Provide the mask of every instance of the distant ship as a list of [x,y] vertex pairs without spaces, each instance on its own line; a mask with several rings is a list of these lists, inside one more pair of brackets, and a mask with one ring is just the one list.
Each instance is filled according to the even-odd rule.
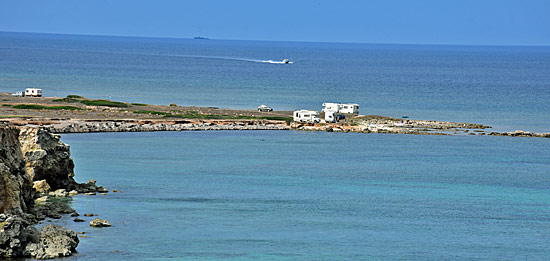
[[198,37],[194,37],[193,39],[200,40],[209,40],[209,38],[197,36]]

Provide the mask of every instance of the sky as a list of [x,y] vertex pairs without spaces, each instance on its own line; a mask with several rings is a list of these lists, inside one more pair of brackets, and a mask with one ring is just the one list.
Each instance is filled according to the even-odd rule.
[[428,44],[507,45],[550,45],[550,0],[331,0],[275,0],[271,1],[253,0],[92,0],[0,0],[0,31],[100,35],[189,38],[200,36],[216,39],[287,41]]

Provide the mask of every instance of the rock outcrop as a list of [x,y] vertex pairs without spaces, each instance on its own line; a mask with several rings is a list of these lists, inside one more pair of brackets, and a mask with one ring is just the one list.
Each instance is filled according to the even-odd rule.
[[26,169],[32,180],[36,181],[45,180],[52,190],[63,189],[72,190],[76,185],[74,178],[74,163],[70,156],[70,146],[60,141],[60,137],[39,128],[25,127],[21,127],[20,130],[19,140],[21,144],[21,150],[26,162]]
[[79,242],[76,232],[67,229],[59,226],[50,224],[45,226],[39,231],[28,223],[29,222],[18,216],[4,214],[0,214],[0,257],[6,257],[10,258],[19,257],[33,257],[39,259],[48,259],[67,256],[71,255],[75,250]]
[[28,244],[25,248],[24,254],[39,259],[48,259],[68,256],[74,253],[79,242],[79,240],[76,232],[72,231],[60,226],[50,224],[43,227],[39,233],[39,240]]

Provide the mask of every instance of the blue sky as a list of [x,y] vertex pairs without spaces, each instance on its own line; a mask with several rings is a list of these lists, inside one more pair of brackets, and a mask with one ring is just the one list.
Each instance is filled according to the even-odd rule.
[[327,1],[323,0],[279,0],[273,1],[251,0],[208,0],[192,1],[164,0],[152,1],[130,0],[34,0],[0,0],[0,31],[104,35],[171,37],[189,38],[199,36],[222,39],[334,42],[446,44],[521,45],[550,45],[550,0],[354,0]]

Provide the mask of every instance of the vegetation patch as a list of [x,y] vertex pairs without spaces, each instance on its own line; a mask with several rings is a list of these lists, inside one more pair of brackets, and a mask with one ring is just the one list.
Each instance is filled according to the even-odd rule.
[[83,110],[83,109],[78,107],[72,106],[49,106],[51,107],[46,107],[46,109],[59,110]]
[[82,96],[76,95],[68,95],[67,97],[60,99],[55,99],[51,101],[56,102],[60,102],[75,103],[80,102],[79,98],[83,98]]
[[131,103],[131,105],[138,106],[147,106],[147,104],[139,103]]
[[138,114],[147,114],[158,115],[162,115],[166,116],[167,115],[171,115],[171,113],[165,112],[156,111],[142,110],[136,110],[138,111],[133,111],[133,113]]
[[9,104],[2,104],[2,107],[12,107],[15,105]]
[[45,109],[46,107],[46,106],[34,104],[21,104],[13,106],[13,108],[18,109]]
[[38,109],[59,110],[82,110],[81,108],[73,106],[46,106],[34,104],[20,104],[18,105],[14,105],[13,108],[18,109]]
[[85,100],[79,101],[83,104],[90,106],[99,106],[114,107],[125,108],[130,106],[126,103],[113,101],[107,100],[103,100],[99,99],[101,100]]
[[65,97],[67,98],[55,99],[51,101],[54,102],[58,102],[75,103],[80,102],[80,100],[72,98],[71,98]]

